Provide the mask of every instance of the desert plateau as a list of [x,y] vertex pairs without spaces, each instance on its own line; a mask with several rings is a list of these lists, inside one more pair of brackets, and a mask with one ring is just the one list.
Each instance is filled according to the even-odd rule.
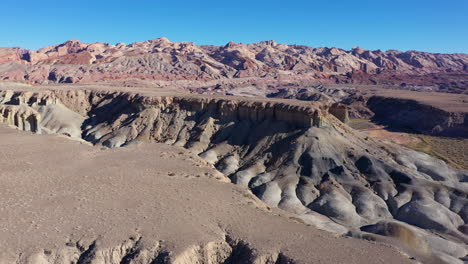
[[[286,14],[291,5],[272,3],[261,7],[243,0],[236,4],[245,8],[186,3],[177,9],[181,25],[171,20],[173,8],[171,3],[90,3],[48,3],[51,11],[30,1],[24,1],[25,6],[6,5],[3,13],[19,23],[0,30],[0,120],[0,264],[148,264],[171,263],[177,264],[396,263],[459,264],[468,263],[468,54],[461,52],[433,52],[410,50],[325,47],[297,44],[285,44],[280,41],[233,41],[207,43],[215,37],[220,40],[226,35],[249,40],[268,34],[310,40],[311,35],[297,33],[317,30],[343,47],[350,35],[334,36],[328,29],[343,29],[332,23],[324,30],[296,6],[296,15]],[[381,26],[374,39],[362,39],[382,46],[417,43],[422,47],[429,47],[437,36],[429,33],[440,29],[419,26],[418,36],[425,36],[429,41],[416,41],[403,25],[385,20],[393,6],[376,3],[383,17],[365,24],[370,28]],[[74,39],[54,43],[55,35],[84,37],[88,39],[128,39],[143,33],[147,36],[165,26],[195,41],[172,41],[165,37],[115,44]],[[346,11],[332,3],[315,2],[320,7],[328,6],[346,18],[349,10],[361,14],[341,23],[350,34],[358,34],[362,28],[352,27],[362,16],[361,10],[373,18],[376,8],[366,5],[347,6]],[[440,3],[440,23],[447,23],[464,9],[462,4],[449,16],[444,12],[448,5]],[[33,34],[25,48],[7,44],[30,37],[13,31]],[[202,19],[211,24],[202,30],[214,29],[216,33],[192,30]],[[283,26],[266,14],[281,9]],[[392,26],[404,33],[387,38],[379,40]],[[257,28],[266,21],[275,26],[275,32]],[[48,34],[51,21],[60,21],[54,34]],[[229,16],[234,26],[221,28]],[[28,18],[28,28],[20,23],[19,17]],[[446,45],[434,48],[452,47],[455,41],[446,40]],[[303,10],[316,10],[304,2]],[[49,26],[33,33],[43,23]],[[252,15],[249,10],[263,10]],[[302,17],[302,23],[292,23]]]

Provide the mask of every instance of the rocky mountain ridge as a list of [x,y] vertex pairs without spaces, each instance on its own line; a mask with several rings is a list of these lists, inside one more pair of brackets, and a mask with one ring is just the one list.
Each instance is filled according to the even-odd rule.
[[243,44],[231,42],[223,46],[196,45],[190,42],[170,42],[166,37],[129,44],[86,43],[76,40],[71,40],[61,44],[45,47],[35,51],[13,48],[0,48],[0,80],[25,81],[31,83],[87,83],[96,81],[131,78],[154,80],[212,80],[253,77],[258,78],[290,78],[335,83],[385,84],[405,86],[410,85],[435,85],[452,87],[456,89],[466,87],[468,71],[468,54],[441,54],[413,51],[404,52],[393,50],[384,52],[379,50],[371,51],[357,47],[348,51],[343,49],[322,47],[316,48],[306,46],[279,44],[274,41],[265,41],[257,43]]

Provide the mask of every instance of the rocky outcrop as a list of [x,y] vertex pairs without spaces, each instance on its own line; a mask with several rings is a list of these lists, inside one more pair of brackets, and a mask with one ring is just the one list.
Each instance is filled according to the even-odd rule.
[[164,38],[129,44],[83,43],[77,40],[71,40],[61,44],[47,47],[34,51],[7,49],[0,50],[0,63],[4,63],[0,69],[0,80],[27,81],[33,83],[63,83],[134,78],[153,80],[212,80],[253,77],[258,78],[276,78],[285,77],[335,83],[391,84],[403,86],[428,85],[459,92],[466,85],[468,58],[467,54],[437,54],[414,51],[403,52],[392,50],[385,52],[379,50],[373,51],[356,48],[345,50],[334,48],[314,48],[306,46],[279,44],[273,41],[245,44],[231,42],[224,46],[198,46],[189,42],[174,43]]
[[12,62],[16,61],[19,62],[25,57],[23,57],[26,52],[27,54],[27,51],[23,49],[19,48],[0,48],[0,63],[5,63]]
[[345,105],[337,103],[334,104],[329,107],[329,113],[333,115],[337,118],[342,122],[344,123],[348,123],[349,122],[349,118],[348,107]]
[[27,131],[35,132],[36,133],[40,133],[39,124],[41,120],[41,116],[38,112],[33,109],[26,106],[8,105],[0,105],[0,122],[5,123],[9,125],[17,127],[22,130]]
[[375,113],[373,120],[387,125],[394,128],[405,129],[410,129],[421,133],[441,136],[464,137],[468,137],[468,114],[465,112],[448,112],[436,107],[425,104],[414,100],[376,96],[372,96],[367,102],[367,107]]
[[0,92],[0,114],[0,122],[15,126],[22,130],[43,134],[60,134],[76,138],[81,138],[81,126],[85,118],[79,114],[62,105],[58,96],[47,93],[39,93],[25,92],[17,93],[10,91],[5,92]]
[[[276,92],[269,93],[265,96],[272,98],[297,99],[305,101],[318,102],[328,105],[328,112],[332,114],[345,124],[350,118],[357,119],[370,119],[378,123],[386,125],[391,129],[408,130],[419,133],[438,136],[453,137],[467,137],[468,133],[468,116],[464,108],[465,101],[463,97],[459,99],[451,101],[459,95],[449,95],[446,93],[435,93],[429,95],[421,91],[412,93],[405,95],[382,95],[365,94],[357,89],[344,87],[342,88],[327,88],[322,85],[318,85],[305,88],[299,88],[295,86],[280,89]],[[395,94],[399,93],[398,89],[393,91]],[[447,96],[450,96],[451,100],[447,100]],[[457,106],[453,107],[454,102]]]
[[[127,93],[78,90],[72,91],[58,90],[35,92],[3,92],[6,103],[25,102],[25,106],[35,109],[34,102],[50,102],[42,106],[51,108],[54,104],[64,108],[59,111],[49,111],[49,117],[68,110],[84,118],[76,121],[79,125],[79,137],[93,144],[113,148],[144,142],[160,142],[186,148],[204,159],[237,184],[246,186],[269,206],[280,208],[295,214],[300,221],[337,233],[354,235],[353,231],[361,228],[365,232],[376,233],[379,237],[392,236],[403,241],[407,236],[394,236],[391,231],[374,231],[391,225],[382,225],[375,229],[362,228],[382,221],[395,220],[403,222],[418,232],[431,232],[454,245],[457,249],[453,251],[438,248],[437,243],[429,244],[424,256],[442,259],[463,259],[468,253],[466,246],[468,239],[466,226],[467,214],[468,173],[450,168],[446,163],[425,154],[374,141],[352,130],[326,110],[337,109],[335,114],[345,118],[346,113],[340,105],[330,108],[320,103],[293,101],[242,99],[199,96],[156,96]],[[44,128],[51,130],[50,126],[45,123]],[[408,248],[404,241],[400,245]]]
[[214,241],[201,245],[194,245],[181,252],[173,252],[161,241],[146,241],[141,237],[131,237],[119,244],[108,246],[101,246],[99,239],[90,242],[88,245],[86,241],[69,242],[61,247],[53,250],[40,250],[24,253],[19,256],[13,256],[0,258],[5,263],[23,263],[27,264],[42,263],[169,263],[180,264],[203,263],[215,264],[218,263],[250,263],[254,264],[283,263],[293,263],[294,261],[286,256],[281,252],[276,251],[261,253],[251,247],[247,241],[239,240],[226,236],[225,240]]
[[[129,107],[125,111],[137,111],[150,108],[158,113],[163,114],[172,110],[179,111],[186,111],[193,115],[204,111],[215,118],[230,120],[242,120],[259,123],[264,122],[277,122],[284,123],[294,129],[305,128],[313,126],[320,126],[323,119],[320,107],[312,107],[307,104],[284,103],[272,101],[237,100],[221,98],[170,96],[141,96],[136,94],[81,91],[67,91],[21,92],[4,91],[0,93],[4,106],[9,108],[14,107],[32,111],[46,112],[50,110],[51,115],[65,114],[71,110],[78,116],[86,115],[93,111],[93,104],[104,103],[108,101],[114,104],[122,103],[119,108]],[[110,118],[115,112],[106,112],[106,116],[100,118]],[[68,122],[74,117],[66,119],[61,122]],[[49,110],[61,106],[63,109]],[[87,123],[96,122],[88,118]]]

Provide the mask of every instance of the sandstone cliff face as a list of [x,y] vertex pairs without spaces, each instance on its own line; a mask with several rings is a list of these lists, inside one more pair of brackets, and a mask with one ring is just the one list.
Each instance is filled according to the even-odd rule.
[[[58,90],[35,92],[0,92],[4,104],[17,105],[32,108],[47,114],[47,119],[55,122],[41,122],[41,129],[80,138],[94,144],[111,148],[146,142],[161,142],[186,148],[197,154],[211,164],[235,183],[246,186],[269,206],[278,207],[295,214],[305,222],[329,231],[360,237],[371,237],[378,240],[385,236],[390,236],[402,242],[407,249],[432,258],[453,260],[458,262],[468,254],[466,246],[468,240],[466,224],[468,217],[467,184],[468,174],[451,168],[444,163],[425,154],[382,144],[367,138],[349,128],[327,111],[335,112],[345,120],[346,114],[339,105],[329,108],[321,104],[285,103],[272,100],[256,101],[208,97],[162,96],[150,96],[119,92],[77,91]],[[414,233],[426,246],[421,248],[415,243],[405,244],[407,237],[393,232],[396,227]],[[76,117],[73,124],[62,124],[60,114],[66,112]]]
[[10,91],[0,92],[0,122],[6,123],[10,125],[18,127],[20,129],[37,133],[42,133],[49,134],[49,133],[66,135],[75,138],[81,138],[81,124],[83,123],[84,117],[79,114],[72,111],[60,103],[60,97],[47,93],[40,94],[31,92],[23,92],[17,93]]
[[329,113],[333,115],[337,118],[342,122],[344,123],[348,123],[349,121],[349,114],[348,107],[345,105],[337,103],[335,103],[329,107]]
[[35,132],[36,133],[40,133],[40,129],[38,124],[40,123],[41,117],[39,113],[31,108],[26,106],[6,105],[0,105],[0,122],[5,123],[9,125],[17,127],[22,130],[27,131]]
[[421,133],[433,135],[459,137],[468,137],[468,114],[465,112],[448,112],[441,109],[412,100],[374,96],[368,99],[367,106],[376,114],[372,117],[376,122],[381,122],[395,128],[411,129]]
[[[413,51],[402,52],[391,50],[386,52],[372,51],[356,48],[348,51],[335,48],[315,48],[304,46],[279,44],[273,41],[248,44],[230,43],[224,46],[198,46],[189,42],[174,43],[164,38],[139,42],[128,45],[122,44],[112,45],[105,43],[83,43],[77,40],[71,40],[61,44],[47,47],[34,51],[19,52],[8,49],[0,53],[0,63],[4,63],[0,69],[0,80],[19,80],[34,83],[50,83],[91,82],[101,80],[136,78],[152,80],[214,80],[230,78],[259,77],[265,78],[287,76],[302,79],[320,80],[324,82],[352,83],[410,85],[434,85],[459,87],[466,83],[468,54],[436,54]],[[433,74],[443,76],[434,80]]]

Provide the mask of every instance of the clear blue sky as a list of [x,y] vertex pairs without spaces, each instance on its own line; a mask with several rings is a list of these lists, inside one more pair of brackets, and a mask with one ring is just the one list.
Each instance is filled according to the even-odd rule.
[[325,46],[335,46],[346,49],[358,46],[369,49],[383,49],[416,50],[451,53],[459,52],[468,53],[468,0],[358,0],[352,1],[334,0],[239,0],[235,1],[213,0],[93,0],[41,0],[0,0],[0,46],[19,46],[31,49],[35,49],[48,45],[61,43],[69,39],[75,38],[87,42],[130,43],[164,36],[173,41],[190,41],[200,44],[212,44],[221,45],[231,41],[246,43],[272,39],[282,43],[310,45],[314,47]]

